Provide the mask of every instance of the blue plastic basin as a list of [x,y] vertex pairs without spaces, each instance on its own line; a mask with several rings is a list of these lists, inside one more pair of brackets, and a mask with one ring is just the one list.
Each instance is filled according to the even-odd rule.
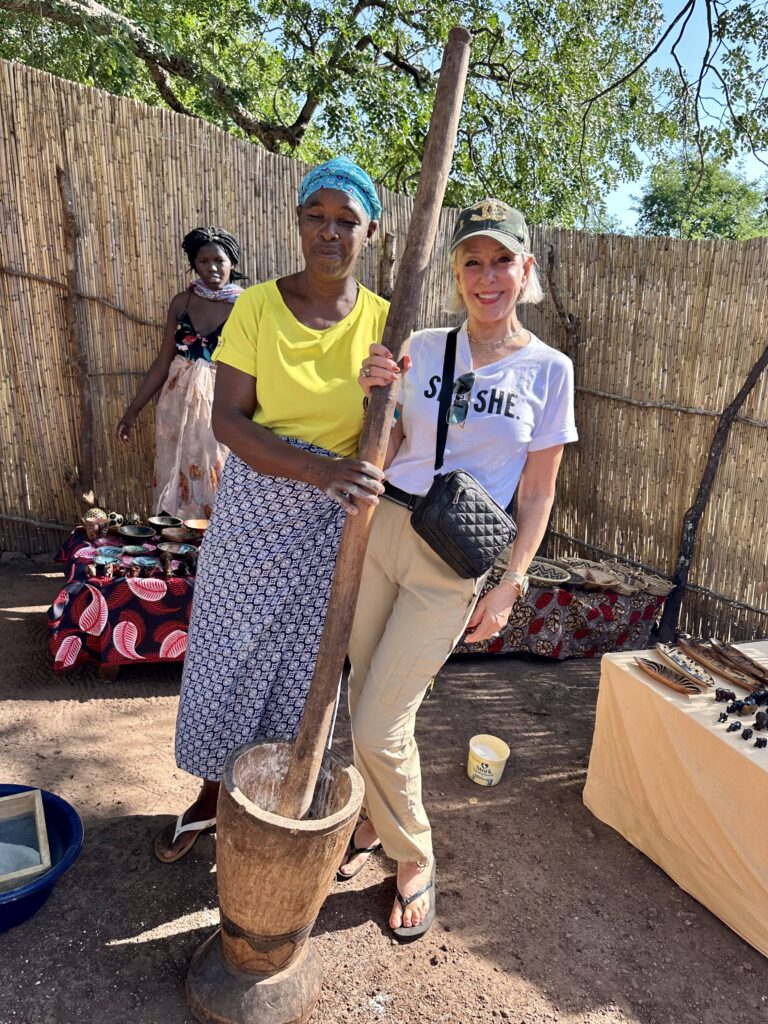
[[[15,889],[0,893],[0,932],[5,931],[27,920],[44,904],[58,880],[77,858],[82,847],[84,831],[81,819],[73,807],[60,797],[46,790],[41,791],[52,865],[49,870],[32,881]],[[18,785],[0,784],[0,797],[30,790],[35,787]]]

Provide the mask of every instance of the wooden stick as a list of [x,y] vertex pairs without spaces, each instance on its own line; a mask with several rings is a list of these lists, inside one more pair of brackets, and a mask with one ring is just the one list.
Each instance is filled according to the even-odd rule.
[[580,331],[581,321],[579,317],[566,310],[562,297],[557,278],[557,254],[554,245],[550,244],[548,253],[547,268],[547,279],[553,303],[566,336],[565,349],[574,366],[574,377],[578,378],[579,365]]
[[768,345],[751,369],[741,389],[722,414],[710,446],[706,464],[693,505],[687,511],[684,516],[678,561],[672,579],[676,586],[667,599],[659,628],[659,639],[665,642],[673,642],[676,635],[680,610],[695,550],[698,528],[709,499],[734,419],[750,394],[768,363]]
[[[432,250],[453,153],[469,59],[470,33],[463,28],[454,28],[450,32],[444,54],[413,212],[382,341],[396,361],[400,358],[417,317],[423,281]],[[342,534],[323,634],[310,690],[281,795],[279,813],[285,817],[302,818],[311,804],[334,709],[336,694],[348,645],[373,509],[361,506],[357,515],[347,517]],[[359,457],[382,468],[397,395],[397,383],[373,389],[361,440]]]
[[78,314],[77,290],[78,286],[77,241],[80,233],[75,212],[73,191],[69,175],[64,168],[56,166],[56,174],[62,203],[67,281],[67,289],[65,293],[65,319],[73,361],[78,370],[78,386],[80,405],[80,445],[77,478],[72,484],[74,489],[92,488],[94,481],[94,417],[93,394],[88,375],[89,363],[87,346],[83,333],[81,320]]
[[394,270],[396,258],[396,251],[397,233],[388,231],[384,237],[379,266],[379,294],[387,300],[391,300],[394,286]]
[[[73,293],[77,299],[92,301],[117,312],[139,324],[160,329],[165,326],[165,321],[161,320],[150,321],[142,318],[100,296],[94,295],[75,289]],[[6,275],[46,284],[66,292],[71,292],[70,281],[62,282],[44,275],[13,269],[0,264],[0,275]]]
[[27,524],[43,529],[61,531],[71,533],[74,528],[72,524],[66,524],[42,521],[28,517],[0,514],[0,520]]

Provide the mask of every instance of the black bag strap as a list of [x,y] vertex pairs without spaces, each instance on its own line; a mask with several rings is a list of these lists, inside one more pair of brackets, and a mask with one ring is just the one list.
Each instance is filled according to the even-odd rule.
[[439,471],[443,464],[448,428],[448,414],[450,407],[454,384],[454,378],[456,347],[458,329],[454,329],[448,333],[446,341],[439,401],[436,443],[435,472]]

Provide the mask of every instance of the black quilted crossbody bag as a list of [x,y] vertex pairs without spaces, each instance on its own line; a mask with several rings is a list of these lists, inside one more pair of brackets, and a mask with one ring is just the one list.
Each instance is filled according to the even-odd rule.
[[448,430],[448,418],[453,392],[457,333],[454,329],[447,337],[439,402],[434,480],[428,492],[418,503],[411,516],[411,524],[419,536],[462,578],[478,578],[488,571],[507,546],[514,540],[517,530],[515,523],[471,474],[461,469],[441,475]]

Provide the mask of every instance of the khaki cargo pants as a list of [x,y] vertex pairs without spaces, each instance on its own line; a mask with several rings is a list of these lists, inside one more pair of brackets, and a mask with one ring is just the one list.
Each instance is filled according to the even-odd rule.
[[461,579],[421,540],[410,525],[410,511],[384,498],[375,509],[350,644],[349,704],[356,766],[365,782],[365,812],[376,829],[386,854],[399,862],[426,861],[432,855],[431,829],[422,801],[422,786],[419,755],[414,736],[415,718],[429,682],[439,670],[462,635],[483,580]]

